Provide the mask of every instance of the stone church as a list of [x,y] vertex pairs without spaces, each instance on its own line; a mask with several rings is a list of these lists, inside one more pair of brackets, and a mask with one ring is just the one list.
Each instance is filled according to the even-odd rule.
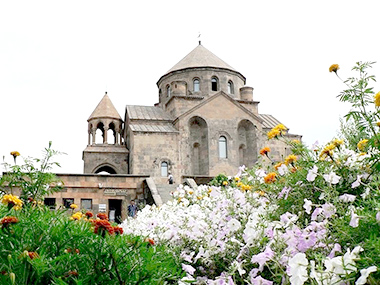
[[[72,203],[78,204],[80,210],[89,210],[96,214],[103,211],[119,223],[128,216],[127,207],[132,198],[140,204],[160,205],[171,198],[170,193],[178,184],[183,183],[193,186],[210,181],[212,177],[222,173],[233,176],[241,165],[253,166],[258,159],[258,153],[263,146],[270,146],[272,159],[279,161],[289,154],[285,144],[278,140],[267,140],[267,132],[281,122],[270,115],[260,114],[258,110],[259,102],[255,100],[252,87],[246,86],[246,77],[204,47],[200,44],[158,79],[157,83],[158,91],[158,102],[153,106],[142,106],[126,105],[124,119],[120,116],[106,93],[88,119],[88,139],[87,146],[83,152],[84,174],[57,174],[63,185],[62,191],[50,194],[44,202],[52,208],[61,207],[69,208]],[[170,172],[174,177],[175,183],[169,186],[167,178]],[[302,139],[299,135],[289,134],[285,135],[290,139]]]
[[[149,175],[157,185],[166,183],[168,174],[171,173],[178,184],[185,178],[191,178],[199,182],[219,174],[234,175],[242,164],[250,168],[257,160],[260,147],[270,146],[272,150],[271,155],[278,160],[288,154],[286,146],[278,141],[267,141],[266,133],[280,122],[271,115],[260,114],[258,108],[259,102],[255,100],[252,87],[246,86],[246,77],[207,49],[199,42],[198,46],[160,77],[157,83],[158,91],[158,102],[153,106],[143,106],[127,105],[122,119],[106,93],[88,119],[88,144],[83,153],[84,173],[96,173]],[[286,134],[291,139],[302,139],[297,135]]]

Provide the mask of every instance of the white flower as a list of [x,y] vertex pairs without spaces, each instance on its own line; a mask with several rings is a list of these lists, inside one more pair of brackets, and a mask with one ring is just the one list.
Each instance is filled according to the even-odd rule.
[[376,215],[376,219],[379,223],[380,221],[380,213],[379,211]]
[[308,261],[305,254],[303,253],[297,253],[296,255],[289,259],[288,265],[289,267],[289,271],[290,281],[292,285],[302,285],[308,279],[308,275],[307,271]]
[[326,181],[327,182],[333,184],[337,184],[339,181],[341,177],[335,174],[335,171],[334,173],[333,171],[328,174],[324,174],[323,176]]
[[355,285],[362,285],[366,284],[367,280],[368,277],[370,273],[378,271],[376,266],[372,266],[366,269],[362,269],[360,270],[361,276],[355,283]]
[[348,194],[344,194],[340,196],[339,195],[338,199],[343,202],[347,203],[352,202],[356,199],[356,196],[354,195]]
[[308,171],[307,178],[306,178],[309,182],[313,182],[315,179],[317,175],[318,171],[318,168],[315,164],[314,167]]
[[233,265],[233,267],[237,269],[239,273],[240,276],[244,275],[246,272],[242,266],[242,262],[239,262],[235,260],[232,265]]
[[365,199],[369,196],[370,192],[370,188],[367,187],[365,190],[365,192],[360,195],[363,199]]
[[311,213],[311,209],[312,203],[311,201],[305,198],[304,201],[305,202],[303,206],[303,209],[304,207],[306,213],[309,214]]
[[237,219],[233,218],[227,223],[227,228],[232,232],[234,232],[240,229],[241,228],[241,224]]
[[353,212],[351,214],[351,220],[349,224],[351,226],[355,228],[356,227],[358,227],[359,223],[359,216]]
[[184,264],[182,264],[182,268],[183,270],[191,275],[193,275],[196,269],[190,265]]
[[364,176],[362,175],[357,175],[357,179],[356,181],[352,183],[351,187],[354,188],[355,188],[361,185],[361,178]]
[[288,173],[289,171],[288,167],[284,164],[280,164],[282,165],[279,167],[278,166],[278,171],[281,176],[282,176]]

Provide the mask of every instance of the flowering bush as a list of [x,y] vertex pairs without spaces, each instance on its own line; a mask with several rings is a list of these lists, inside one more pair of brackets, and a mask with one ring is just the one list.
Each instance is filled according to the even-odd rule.
[[[159,208],[146,206],[135,219],[127,219],[122,225],[125,233],[153,238],[156,243],[169,245],[179,248],[183,268],[188,274],[178,283],[216,284],[378,284],[380,273],[377,267],[380,262],[380,183],[379,122],[380,93],[375,94],[367,84],[374,78],[365,72],[371,63],[357,63],[354,70],[359,72],[359,78],[351,78],[345,82],[349,88],[340,95],[340,100],[351,102],[354,109],[346,116],[367,136],[366,141],[357,141],[357,149],[352,149],[352,140],[346,145],[348,138],[335,139],[324,146],[313,145],[310,150],[300,142],[286,141],[294,152],[282,161],[270,165],[259,162],[252,170],[241,167],[235,177],[217,176],[209,186],[203,185],[193,188],[181,185],[172,195],[174,199]],[[268,138],[286,140],[283,135],[286,130],[283,126],[278,126],[268,133]],[[261,155],[270,158],[270,148],[263,148]],[[340,66],[334,65],[329,69],[336,74]]]
[[[27,207],[20,210],[10,209],[0,204],[0,284],[120,284],[169,284],[185,275],[176,257],[162,245],[152,246],[150,242],[140,238],[127,235],[120,235],[124,232],[120,227],[112,225],[106,220],[87,220],[83,218],[78,220],[71,220],[66,212],[72,210],[62,210],[52,211],[45,206]],[[107,223],[104,228],[99,223]]]
[[[0,193],[13,193],[15,190],[20,192],[20,197],[24,202],[28,201],[34,201],[37,203],[43,200],[43,197],[51,193],[57,192],[62,189],[62,184],[55,174],[50,172],[54,165],[59,166],[59,163],[51,161],[54,156],[61,154],[61,153],[51,148],[52,143],[49,141],[49,146],[43,150],[44,155],[42,159],[36,158],[24,158],[24,164],[20,165],[16,165],[16,158],[21,155],[18,151],[13,151],[9,154],[13,156],[15,164],[13,166],[4,162],[4,166],[7,171],[0,179]],[[35,166],[40,163],[39,167]]]

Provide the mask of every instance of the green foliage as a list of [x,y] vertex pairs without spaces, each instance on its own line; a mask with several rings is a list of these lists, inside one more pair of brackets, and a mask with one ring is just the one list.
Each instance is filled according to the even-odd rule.
[[[54,166],[60,166],[58,162],[51,161],[53,157],[62,153],[52,149],[51,146],[51,142],[49,142],[49,147],[44,149],[42,159],[36,158],[24,158],[24,164],[20,165],[16,165],[16,157],[14,155],[15,165],[4,163],[6,169],[10,169],[0,178],[0,191],[7,193],[8,192],[13,193],[14,188],[21,190],[20,198],[25,201],[29,198],[38,201],[43,200],[44,196],[58,191],[62,189],[62,183],[55,174],[50,172]],[[39,167],[35,165],[39,163]]]
[[340,124],[339,137],[341,137],[347,143],[346,146],[350,149],[354,151],[358,150],[357,149],[357,145],[360,141],[365,139],[369,137],[369,134],[365,131],[367,130],[362,130],[358,127],[358,123],[352,118],[348,119],[345,120],[347,121],[340,120]]
[[14,274],[17,284],[174,284],[176,280],[180,279],[183,275],[178,259],[164,246],[154,246],[140,238],[123,235],[107,234],[103,236],[95,234],[91,222],[82,220],[71,220],[65,211],[51,211],[47,207],[29,206],[19,211],[9,210],[4,206],[0,206],[0,218],[7,216],[13,216],[18,218],[19,222],[5,226],[0,229],[0,284],[13,284],[10,277]]
[[209,182],[209,185],[218,186],[226,186],[222,183],[224,182],[225,184],[228,183],[229,180],[227,176],[223,174],[219,174],[219,175],[213,178],[214,179]]
[[342,91],[338,97],[342,102],[348,102],[352,104],[352,109],[345,117],[348,122],[351,118],[359,132],[367,133],[370,139],[372,146],[378,146],[380,141],[378,136],[378,132],[376,129],[376,123],[380,118],[379,111],[374,109],[374,94],[373,87],[369,86],[370,82],[376,81],[375,76],[367,74],[367,69],[372,67],[375,62],[357,62],[355,66],[351,69],[359,73],[359,77],[351,77],[344,81],[344,82],[349,88]]

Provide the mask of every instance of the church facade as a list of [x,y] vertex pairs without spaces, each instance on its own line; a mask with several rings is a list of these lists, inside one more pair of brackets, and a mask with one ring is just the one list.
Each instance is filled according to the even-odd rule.
[[[258,108],[259,102],[254,99],[252,87],[246,86],[246,79],[241,73],[219,58],[199,43],[197,47],[158,79],[157,83],[158,91],[158,102],[153,106],[145,106],[127,105],[123,120],[120,116],[106,93],[88,120],[88,144],[83,153],[84,173],[98,173],[144,175],[151,176],[156,184],[165,184],[169,173],[173,175],[176,183],[181,183],[187,176],[199,181],[203,177],[211,177],[219,174],[234,175],[240,165],[251,167],[257,162],[259,150],[264,146],[270,146],[274,160],[280,160],[289,153],[284,144],[279,141],[267,141],[266,133],[280,122],[271,115],[260,114]],[[302,139],[299,135],[286,134],[291,139]],[[100,139],[96,134],[101,133]]]
[[[117,223],[122,221],[128,216],[127,207],[131,200],[137,200],[137,205],[154,204],[160,206],[171,198],[170,194],[180,182],[192,186],[209,181],[212,177],[222,173],[231,176],[236,174],[240,165],[251,167],[257,162],[260,149],[265,146],[270,146],[273,161],[280,161],[290,153],[285,144],[278,140],[267,140],[267,132],[281,123],[271,115],[260,114],[258,108],[259,102],[254,99],[252,87],[246,86],[246,77],[199,44],[196,48],[158,79],[157,83],[158,91],[158,102],[153,106],[143,106],[127,105],[123,119],[119,114],[106,93],[88,119],[88,139],[87,146],[83,152],[84,174],[56,174],[62,182],[63,189],[46,197],[44,202],[52,208],[61,207],[69,208],[72,203],[77,204],[81,210],[89,210],[96,214],[100,212],[108,213]],[[287,138],[300,140],[302,136],[286,133]],[[168,174],[173,174],[175,184],[168,184]]]

